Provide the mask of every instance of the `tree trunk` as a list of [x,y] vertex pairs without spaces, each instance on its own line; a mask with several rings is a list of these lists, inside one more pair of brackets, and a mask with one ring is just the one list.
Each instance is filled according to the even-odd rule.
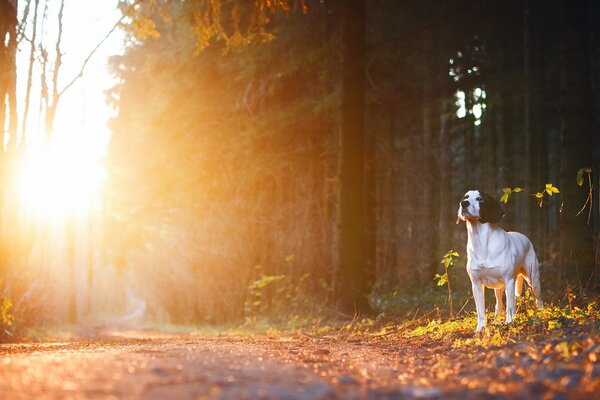
[[[0,46],[0,94],[1,98],[0,109],[0,126],[2,150],[3,153],[5,136],[7,133],[10,141],[16,139],[17,120],[16,99],[16,75],[17,19],[17,0],[0,0],[0,33],[3,40],[8,36],[8,41],[5,46],[4,41]],[[5,128],[8,128],[8,132],[5,132]]]
[[561,175],[560,186],[563,204],[560,222],[560,247],[561,267],[566,280],[579,280],[584,286],[588,281],[593,270],[593,251],[590,230],[585,216],[576,217],[575,215],[585,202],[587,197],[587,190],[578,187],[575,180],[578,170],[583,167],[590,167],[592,163],[593,136],[591,122],[591,111],[590,81],[587,34],[587,7],[585,2],[572,2],[564,0],[561,2],[560,73],[560,87],[561,91],[560,108],[561,136]]
[[369,311],[369,306],[367,296],[370,290],[369,271],[373,264],[373,235],[371,210],[369,208],[372,202],[371,184],[367,181],[371,174],[367,172],[367,156],[365,152],[364,118],[365,98],[365,46],[366,0],[344,0],[343,4],[342,23],[342,87],[341,110],[341,139],[339,174],[339,179],[338,264],[340,282],[338,290],[339,309],[346,313],[351,314]]
[[595,274],[596,290],[600,289],[600,25],[596,22],[600,20],[600,3],[591,1],[589,4],[588,23],[590,28],[590,46],[589,50],[591,71],[592,89],[592,96],[593,118],[592,125],[594,141],[593,149],[593,162],[592,169],[594,190],[593,191],[592,214],[593,234],[596,255],[595,262]]

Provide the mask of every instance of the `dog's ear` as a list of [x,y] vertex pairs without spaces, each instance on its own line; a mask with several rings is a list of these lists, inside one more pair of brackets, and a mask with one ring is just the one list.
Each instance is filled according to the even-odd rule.
[[482,199],[480,203],[480,223],[498,223],[505,215],[501,205],[495,198],[486,193],[480,192]]

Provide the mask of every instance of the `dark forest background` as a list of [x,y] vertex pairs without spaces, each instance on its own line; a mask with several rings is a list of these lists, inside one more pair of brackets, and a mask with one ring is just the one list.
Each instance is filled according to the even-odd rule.
[[[548,0],[466,1],[327,0],[299,2],[275,1],[257,12],[250,1],[154,1],[142,2],[123,2],[128,34],[126,52],[110,61],[119,83],[108,95],[116,111],[108,157],[109,175],[105,199],[104,247],[106,264],[136,275],[136,295],[146,300],[150,317],[181,323],[200,322],[219,323],[262,313],[286,315],[334,310],[351,315],[355,311],[393,312],[394,307],[412,312],[424,294],[445,296],[432,277],[444,269],[439,260],[451,248],[461,254],[450,276],[457,297],[468,295],[470,285],[464,268],[466,237],[465,226],[455,224],[458,202],[466,190],[477,188],[500,199],[506,188],[524,188],[507,199],[502,227],[523,232],[532,239],[541,263],[543,292],[550,299],[569,285],[585,292],[600,289],[600,196],[600,2]],[[544,190],[549,182],[560,191],[551,195]]]

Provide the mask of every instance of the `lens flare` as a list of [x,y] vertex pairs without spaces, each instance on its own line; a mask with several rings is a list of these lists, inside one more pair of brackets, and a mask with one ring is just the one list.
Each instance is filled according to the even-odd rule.
[[16,179],[18,198],[27,214],[38,219],[47,220],[54,220],[82,213],[88,212],[97,199],[106,174],[98,149],[82,141],[67,137],[48,141],[43,144],[28,147],[24,153],[19,166]]

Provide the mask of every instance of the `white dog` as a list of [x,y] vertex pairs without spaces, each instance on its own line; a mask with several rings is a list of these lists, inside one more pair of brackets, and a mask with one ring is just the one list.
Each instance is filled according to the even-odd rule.
[[457,223],[461,220],[466,222],[468,235],[467,250],[467,271],[471,279],[478,319],[476,331],[484,329],[486,325],[484,287],[493,288],[495,292],[496,302],[495,315],[500,316],[504,307],[502,296],[506,288],[506,323],[511,323],[515,314],[515,297],[521,294],[524,278],[532,289],[538,307],[543,307],[540,294],[539,266],[533,246],[529,239],[521,233],[505,231],[497,225],[504,214],[500,205],[493,197],[477,190],[470,190],[464,196],[459,206]]

